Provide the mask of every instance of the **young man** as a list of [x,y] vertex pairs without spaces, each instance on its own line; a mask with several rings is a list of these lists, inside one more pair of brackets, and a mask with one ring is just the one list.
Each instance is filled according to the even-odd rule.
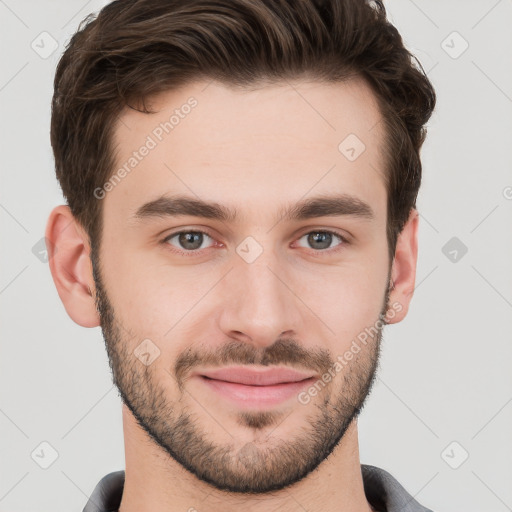
[[415,285],[418,218],[415,203],[421,179],[420,150],[435,103],[434,89],[388,20],[381,1],[370,5],[360,0],[305,1],[235,0],[123,0],[110,3],[74,35],[56,70],[51,132],[57,175],[68,203],[52,210],[47,227],[50,266],[59,295],[70,317],[85,328],[101,325],[116,386],[122,396],[126,468],[101,479],[83,511],[230,512],[241,506],[247,511],[428,512],[386,470],[359,463],[357,419],[376,377],[383,325],[400,321],[406,316]]

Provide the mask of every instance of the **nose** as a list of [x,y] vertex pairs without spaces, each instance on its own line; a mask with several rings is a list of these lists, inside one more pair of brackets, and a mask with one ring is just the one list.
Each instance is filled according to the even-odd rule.
[[221,312],[219,318],[219,327],[227,337],[250,343],[257,347],[265,347],[271,345],[282,336],[300,332],[302,328],[302,322],[303,306],[300,300],[294,293],[293,279],[290,271],[284,271],[274,254],[269,251],[263,253],[256,261],[249,263],[241,259],[235,262],[235,266],[228,274],[223,281],[219,291],[221,299]]

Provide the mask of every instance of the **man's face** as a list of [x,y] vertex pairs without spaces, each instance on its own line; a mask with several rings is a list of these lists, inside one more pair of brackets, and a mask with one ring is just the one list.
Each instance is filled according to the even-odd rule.
[[[126,109],[116,127],[117,170],[138,153],[103,198],[103,233],[96,271],[97,302],[114,378],[124,401],[141,426],[163,450],[199,478],[222,490],[257,493],[280,489],[303,478],[327,458],[360,411],[375,379],[381,336],[379,320],[386,311],[390,267],[386,236],[386,194],[383,177],[382,134],[376,102],[362,81],[331,85],[312,83],[274,85],[251,91],[235,91],[219,84],[202,82],[160,95],[150,106],[158,112],[150,115]],[[235,366],[264,371],[270,366],[297,370],[312,378],[297,385],[281,384],[279,397],[267,389],[211,381],[202,376],[208,371]],[[285,210],[307,200],[344,195],[369,205],[372,215],[346,205],[344,214],[328,209],[314,211],[312,216],[285,216]],[[211,208],[190,214],[171,215],[171,195],[214,203],[238,212],[235,219],[213,218]],[[377,324],[379,333],[363,343],[358,335]],[[344,355],[355,343],[360,348],[349,361]],[[332,379],[321,377],[330,370]]]

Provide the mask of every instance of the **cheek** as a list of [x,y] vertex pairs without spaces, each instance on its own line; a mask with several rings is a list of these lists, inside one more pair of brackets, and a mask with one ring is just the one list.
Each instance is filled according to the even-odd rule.
[[213,286],[217,279],[211,272],[197,271],[193,272],[178,268],[172,268],[169,264],[156,263],[146,256],[134,254],[128,259],[112,259],[104,264],[104,279],[108,294],[118,320],[126,330],[134,334],[135,338],[128,343],[135,346],[143,339],[148,338],[155,341],[162,351],[164,347],[173,346],[172,339],[177,337],[186,327],[197,320],[198,304]]
[[351,339],[367,327],[373,325],[378,318],[384,303],[385,286],[387,274],[387,269],[383,260],[378,263],[367,262],[361,261],[356,265],[350,265],[320,270],[316,279],[309,273],[305,274],[303,283],[308,283],[296,287],[297,294],[316,316],[314,322],[322,322],[329,328],[329,332],[333,331],[337,340],[349,343]]

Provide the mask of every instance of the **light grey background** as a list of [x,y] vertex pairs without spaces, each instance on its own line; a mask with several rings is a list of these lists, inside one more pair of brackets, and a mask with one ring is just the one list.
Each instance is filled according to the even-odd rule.
[[[395,0],[386,3],[392,21],[401,32],[408,47],[418,56],[439,94],[437,110],[429,124],[429,134],[423,150],[424,175],[418,203],[421,219],[417,284],[409,315],[401,324],[386,327],[379,379],[359,420],[361,461],[387,469],[423,504],[440,512],[512,511],[512,322],[512,151],[512,0],[448,1]],[[0,102],[2,111],[0,140],[2,144],[0,202],[1,241],[0,262],[0,305],[2,344],[0,363],[0,512],[81,510],[98,480],[108,472],[125,468],[120,401],[112,382],[100,329],[85,329],[71,322],[58,298],[47,263],[41,261],[40,243],[51,207],[63,202],[54,174],[49,136],[50,106],[55,66],[69,38],[85,15],[99,9],[106,3],[94,0],[0,0],[1,40]],[[48,442],[59,455],[47,470],[35,463],[51,462],[51,450],[41,442]],[[51,38],[41,32],[48,32],[59,46],[50,56],[39,54],[51,51]],[[462,256],[461,243],[468,249]],[[456,469],[467,453],[469,457]]]

